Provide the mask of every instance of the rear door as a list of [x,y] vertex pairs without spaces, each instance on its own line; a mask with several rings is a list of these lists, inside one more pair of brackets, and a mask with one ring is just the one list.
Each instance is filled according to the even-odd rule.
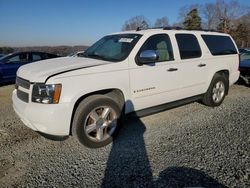
[[208,75],[208,66],[209,66],[207,61],[205,61],[204,56],[201,49],[201,40],[200,36],[197,36],[193,34],[187,33],[176,33],[175,36],[177,44],[179,51],[179,56],[180,60],[179,73],[181,85],[181,88],[182,98],[185,98],[201,94],[205,92],[206,88],[206,82]]

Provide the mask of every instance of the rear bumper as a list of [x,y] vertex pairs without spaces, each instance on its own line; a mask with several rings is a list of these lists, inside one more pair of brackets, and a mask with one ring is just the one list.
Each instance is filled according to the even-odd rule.
[[15,112],[20,118],[25,125],[35,131],[50,135],[59,136],[65,136],[69,135],[70,129],[71,115],[70,108],[68,104],[51,104],[45,105],[47,104],[30,103],[26,103],[17,98],[16,90],[14,90],[12,94],[13,107]]

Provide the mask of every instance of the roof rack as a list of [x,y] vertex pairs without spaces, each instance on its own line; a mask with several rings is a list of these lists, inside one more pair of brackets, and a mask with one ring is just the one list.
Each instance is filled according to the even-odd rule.
[[138,31],[143,30],[139,27],[137,27],[136,31]]
[[173,27],[169,26],[165,26],[167,27],[153,27],[144,29],[144,28],[137,27],[136,31],[146,30],[151,29],[156,29],[171,30],[179,30],[194,31],[198,31],[213,32],[219,32],[221,31],[217,31],[212,29],[185,29],[181,27],[177,26],[171,26]]
[[163,27],[163,30],[186,30],[181,27],[177,26],[170,27],[172,26],[166,26],[168,27]]

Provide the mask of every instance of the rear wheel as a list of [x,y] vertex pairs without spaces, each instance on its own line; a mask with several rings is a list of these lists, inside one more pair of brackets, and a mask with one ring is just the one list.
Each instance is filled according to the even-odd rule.
[[120,123],[121,117],[121,110],[115,101],[110,98],[106,96],[100,95],[95,95],[87,98],[80,103],[75,113],[73,121],[72,130],[72,134],[84,145],[88,147],[95,148],[101,147],[106,145],[110,143],[114,138],[117,134],[119,130],[121,122]]
[[223,101],[228,91],[228,81],[225,77],[225,76],[219,74],[215,74],[215,75],[209,87],[202,100],[205,105],[215,107],[215,106],[219,106]]

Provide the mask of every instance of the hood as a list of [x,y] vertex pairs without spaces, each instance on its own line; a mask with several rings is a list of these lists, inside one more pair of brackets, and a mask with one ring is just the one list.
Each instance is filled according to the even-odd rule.
[[64,57],[60,58],[57,58],[39,61],[34,63],[32,63],[22,66],[18,69],[17,76],[25,79],[30,81],[31,82],[45,82],[48,77],[65,72],[73,70],[101,65],[111,63],[111,62],[94,59],[79,57]]

